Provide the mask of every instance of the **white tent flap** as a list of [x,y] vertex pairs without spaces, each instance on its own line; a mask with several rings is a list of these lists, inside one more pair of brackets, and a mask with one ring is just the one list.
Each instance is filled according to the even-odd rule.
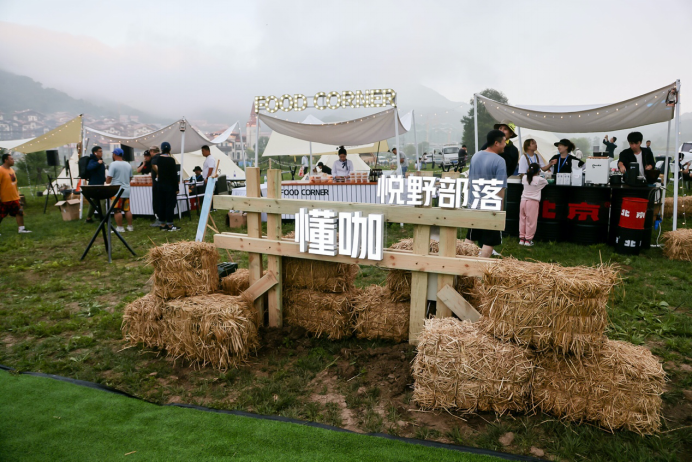
[[379,113],[347,121],[334,123],[324,123],[320,125],[298,123],[281,120],[264,114],[259,115],[259,120],[274,131],[293,138],[330,145],[347,145],[351,146],[375,143],[395,136],[395,116],[399,127],[399,134],[407,133],[408,128],[403,125],[396,109],[391,109]]
[[552,132],[570,133],[606,132],[637,127],[671,120],[674,116],[673,108],[666,105],[666,97],[668,92],[676,86],[672,84],[643,95],[621,102],[609,105],[580,107],[568,106],[548,108],[544,107],[512,106],[494,101],[481,95],[477,95],[478,100],[496,121],[509,120],[519,127]]
[[123,137],[85,127],[86,131],[96,134],[114,143],[118,143],[138,149],[145,150],[153,146],[159,146],[166,141],[171,144],[171,153],[176,154],[181,153],[181,124],[185,124],[186,128],[185,137],[185,152],[200,150],[203,145],[211,145],[220,143],[226,140],[236,125],[229,128],[224,133],[213,140],[210,140],[187,122],[184,118],[159,130],[137,137]]

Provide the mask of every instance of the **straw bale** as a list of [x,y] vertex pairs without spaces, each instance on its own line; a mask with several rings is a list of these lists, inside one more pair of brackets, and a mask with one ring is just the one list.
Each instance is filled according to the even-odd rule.
[[354,298],[355,331],[358,338],[375,339],[387,339],[402,342],[408,340],[409,332],[410,303],[392,301],[389,289],[377,285],[373,285],[366,288]]
[[451,318],[433,318],[425,321],[424,329],[419,337],[418,352],[413,364],[414,389],[413,398],[423,409],[451,409],[456,408],[471,411],[493,411],[501,413],[511,410],[525,411],[530,403],[530,381],[534,367],[532,354],[529,350],[512,343],[504,343],[482,332],[476,324]]
[[353,290],[354,286],[354,282],[359,270],[358,264],[337,263],[315,260],[300,259],[287,257],[282,259],[282,271],[284,287],[288,289],[310,289],[314,291],[323,292],[339,293]]
[[249,288],[249,269],[237,269],[235,272],[225,277],[221,281],[221,289],[225,294],[233,296],[238,296],[240,295]]
[[618,273],[613,266],[603,265],[595,267],[563,267],[554,264],[526,262],[505,258],[487,268],[480,284],[475,287],[474,295],[478,300],[479,311],[487,317],[486,330],[494,336],[504,340],[512,340],[524,345],[530,345],[540,350],[555,349],[563,353],[573,353],[580,355],[600,345],[608,321],[606,307],[610,292],[619,279]]
[[664,254],[668,259],[686,261],[692,261],[692,229],[678,229],[678,230],[666,232],[663,236],[665,243],[663,250]]
[[318,338],[324,335],[332,340],[336,340],[347,337],[352,333],[352,327],[351,320],[353,312],[353,299],[358,290],[340,293],[324,293],[316,292],[310,289],[288,289],[283,292],[284,321],[289,325],[301,327]]
[[650,434],[660,431],[662,402],[661,396],[664,391],[665,373],[659,361],[647,348],[620,341],[607,340],[599,350],[588,353],[585,357],[565,356],[555,353],[541,355],[537,358],[532,387],[532,398],[535,407],[565,420],[576,421],[592,421],[609,430],[623,428],[642,434]]
[[164,301],[153,294],[148,294],[132,302],[125,307],[121,329],[126,340],[133,345],[140,343],[147,347],[156,348],[163,348],[164,345],[163,340],[165,327],[165,321],[163,318]]
[[[679,218],[683,217],[683,212],[688,213],[692,212],[692,196],[678,196],[678,216]],[[665,197],[664,218],[672,218],[673,214],[674,198],[672,197]]]
[[148,255],[148,263],[154,267],[153,282],[153,293],[162,298],[169,299],[212,293],[218,289],[219,279],[217,267],[218,253],[216,248],[213,244],[193,241],[182,241],[174,243],[168,243],[152,248]]
[[[387,274],[385,282],[386,287],[390,289],[391,300],[396,301],[403,301],[410,300],[411,284],[411,272],[402,270],[390,270]],[[456,240],[456,255],[461,256],[477,256],[480,250],[478,246],[474,243],[469,243],[464,240]],[[389,249],[402,250],[412,250],[413,246],[413,238],[403,239],[392,245]],[[472,287],[474,278],[458,276],[456,278],[462,286],[468,285]],[[437,254],[439,251],[439,242],[436,240],[431,240],[429,250],[430,254]]]
[[255,350],[259,344],[254,312],[242,297],[236,297],[216,293],[166,301],[165,314],[167,327],[164,341],[169,354],[175,358],[182,357],[197,365],[204,366],[208,364],[214,368],[222,370],[237,366],[246,361],[251,351]]

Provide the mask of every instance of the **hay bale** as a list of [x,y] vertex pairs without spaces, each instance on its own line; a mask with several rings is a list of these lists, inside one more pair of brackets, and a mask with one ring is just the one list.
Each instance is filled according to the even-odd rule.
[[354,289],[354,282],[359,270],[358,265],[292,258],[287,257],[282,259],[282,268],[283,284],[286,289],[308,289],[319,292],[323,292],[340,293],[350,291]]
[[135,345],[140,343],[147,347],[154,348],[163,348],[164,344],[163,340],[165,328],[165,323],[163,316],[164,301],[153,294],[148,294],[132,302],[125,307],[121,329],[124,337],[130,344]]
[[650,434],[660,431],[661,421],[661,396],[664,391],[665,373],[660,363],[647,348],[620,341],[607,340],[600,349],[580,358],[553,353],[538,356],[532,384],[532,397],[535,407],[566,420],[575,421],[592,421],[612,431],[618,428],[623,428],[642,434]]
[[221,289],[223,293],[233,296],[239,296],[246,290],[249,288],[249,269],[237,269],[235,272],[225,277],[221,281]]
[[602,341],[608,320],[606,306],[610,292],[619,279],[618,273],[613,266],[603,265],[596,267],[563,267],[554,264],[527,262],[510,259],[505,259],[487,267],[480,284],[473,290],[479,302],[479,311],[487,317],[486,330],[497,338],[532,346],[539,350],[555,349],[562,353],[573,353],[579,355],[599,346]]
[[[678,196],[678,218],[683,217],[683,211],[688,212],[692,211],[692,196]],[[672,218],[673,214],[674,198],[672,197],[665,197],[664,218]]]
[[208,364],[214,368],[222,370],[237,366],[246,361],[251,351],[255,350],[259,344],[254,312],[242,298],[219,294],[210,294],[166,301],[164,314],[167,326],[164,341],[168,353],[175,358],[182,357],[197,365],[204,366]]
[[388,288],[373,285],[366,288],[354,298],[353,307],[355,319],[355,331],[358,338],[375,339],[386,339],[401,342],[408,340],[409,330],[410,303],[392,301]]
[[182,241],[174,243],[168,243],[152,248],[148,255],[148,263],[154,267],[153,282],[153,293],[163,299],[170,299],[212,293],[218,289],[219,280],[217,267],[218,255],[217,249],[213,244],[193,241]]
[[476,324],[451,318],[426,319],[424,328],[419,337],[418,352],[413,364],[414,389],[413,398],[423,409],[451,409],[456,408],[471,411],[495,411],[501,413],[511,410],[522,411],[526,410],[530,401],[530,381],[533,370],[532,355],[530,351],[515,344],[502,342],[482,332]]
[[307,331],[317,337],[326,336],[331,340],[336,340],[347,337],[352,333],[352,327],[351,320],[353,312],[353,298],[357,294],[356,290],[340,293],[321,293],[308,289],[290,289],[283,292],[283,307],[284,321],[289,325],[302,327]]
[[[392,301],[405,301],[410,300],[411,284],[411,272],[402,270],[389,270],[385,280],[385,286],[389,289]],[[456,255],[461,256],[477,256],[481,249],[474,243],[468,243],[464,240],[456,240]],[[413,250],[413,238],[403,239],[392,245],[389,249],[400,250]],[[429,250],[430,254],[437,254],[439,251],[439,242],[436,240],[431,240]],[[454,279],[461,281],[459,284],[473,286],[473,278],[458,276]]]
[[680,229],[664,233],[663,237],[665,244],[663,251],[664,255],[669,259],[673,260],[692,261],[692,229]]

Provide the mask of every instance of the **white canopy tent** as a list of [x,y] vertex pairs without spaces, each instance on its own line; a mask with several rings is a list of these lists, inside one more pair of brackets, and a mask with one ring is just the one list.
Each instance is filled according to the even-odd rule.
[[30,138],[28,139],[12,140],[8,140],[0,141],[0,148],[3,148],[12,151],[14,150],[14,148],[24,144],[34,139]]
[[[479,103],[483,105],[490,115],[498,121],[509,120],[517,126],[517,133],[521,146],[521,128],[564,133],[606,132],[632,128],[667,121],[669,133],[671,120],[675,119],[675,147],[679,146],[680,80],[645,94],[615,104],[603,105],[573,106],[513,106],[495,101],[478,94],[474,94],[474,110],[475,142],[477,147],[479,139],[477,117]],[[678,162],[675,161],[674,196],[673,229],[677,229]],[[664,177],[666,181],[668,161],[665,161],[666,171]],[[669,158],[669,145],[665,154]]]

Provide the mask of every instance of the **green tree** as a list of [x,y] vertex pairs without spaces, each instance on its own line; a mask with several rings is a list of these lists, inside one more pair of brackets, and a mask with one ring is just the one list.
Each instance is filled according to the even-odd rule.
[[[259,138],[258,147],[259,151],[259,155],[262,156],[265,149],[268,143],[269,139],[269,138],[265,136]],[[254,155],[254,150],[253,153]]]
[[405,146],[403,150],[405,155],[408,156],[414,156],[416,151],[415,147],[413,144],[409,144]]
[[[472,105],[467,115],[461,119],[463,129],[462,144],[466,145],[469,153],[474,153],[478,150],[475,145],[474,124],[474,109]],[[485,109],[484,105],[478,104],[478,125],[479,143],[483,146],[486,134],[493,129],[494,124],[499,123]],[[506,104],[508,103],[507,97],[501,92],[497,90],[488,88],[479,93],[490,99]],[[473,106],[473,98],[469,101]]]
[[578,138],[573,138],[569,139],[574,143],[576,147],[580,149],[584,156],[592,156],[592,141],[585,137],[580,137]]
[[18,186],[25,186],[30,184],[34,185],[39,184],[43,184],[47,181],[46,172],[50,173],[48,169],[45,151],[38,151],[40,152],[26,153],[20,160],[15,156],[15,170],[17,177]]

